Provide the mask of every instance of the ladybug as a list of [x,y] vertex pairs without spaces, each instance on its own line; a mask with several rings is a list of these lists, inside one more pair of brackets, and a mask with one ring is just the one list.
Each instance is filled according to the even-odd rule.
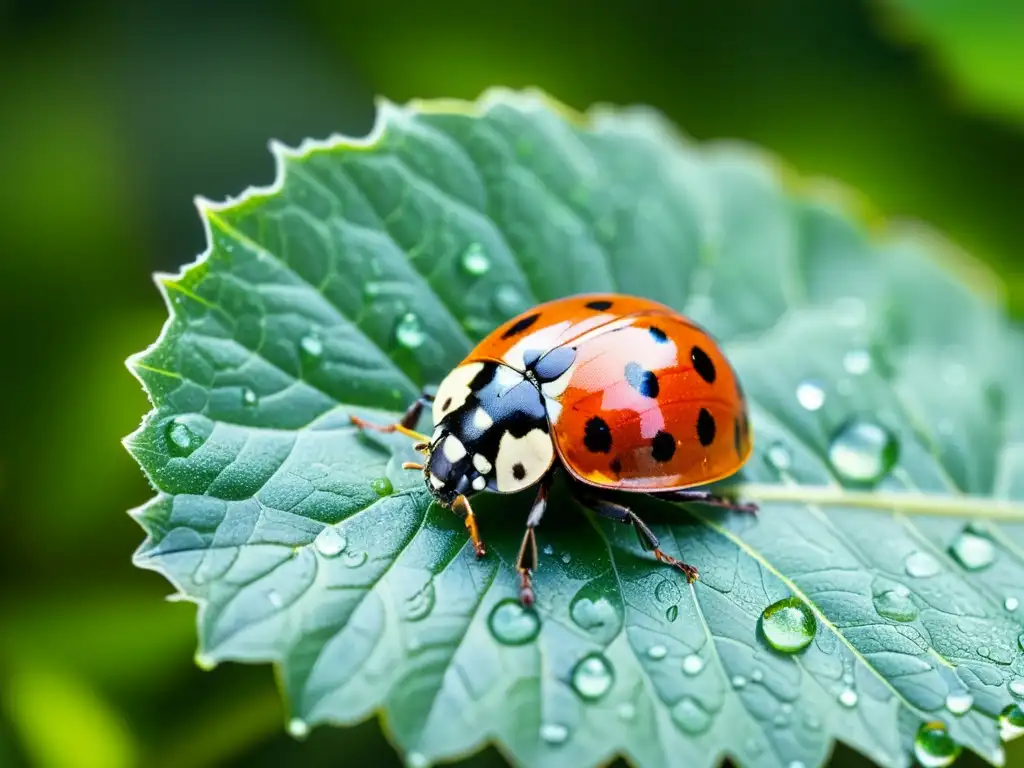
[[[422,394],[397,424],[382,426],[351,416],[356,427],[404,434],[419,441],[415,448],[426,456],[422,463],[404,463],[405,468],[423,471],[427,488],[437,502],[462,514],[478,558],[486,553],[468,497],[484,490],[508,495],[538,485],[517,561],[522,604],[529,605],[535,600],[530,578],[538,562],[535,529],[543,518],[554,471],[561,466],[569,476],[573,494],[595,513],[634,526],[644,548],[660,561],[680,569],[691,583],[698,576],[697,569],[662,552],[656,535],[630,508],[602,497],[601,491],[627,491],[683,502],[694,502],[754,513],[756,505],[740,504],[695,488],[734,474],[751,456],[753,439],[744,392],[733,369],[712,337],[691,319],[658,302],[621,294],[585,294],[545,302],[511,319],[490,333],[441,382],[434,395]],[[433,433],[430,437],[412,431],[426,405],[432,406]]]

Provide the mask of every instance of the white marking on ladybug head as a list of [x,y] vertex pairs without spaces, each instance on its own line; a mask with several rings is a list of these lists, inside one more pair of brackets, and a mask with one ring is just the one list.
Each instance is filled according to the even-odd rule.
[[456,367],[444,378],[439,386],[433,402],[432,414],[434,426],[439,424],[444,417],[464,404],[472,392],[470,385],[473,380],[484,367],[482,362],[474,362]]
[[483,455],[478,453],[473,456],[473,466],[482,474],[486,474],[490,472],[492,468],[491,462]]
[[431,473],[429,476],[429,481],[433,487],[439,489],[444,486],[444,481],[439,478],[435,475]]
[[473,425],[482,431],[486,430],[493,425],[493,418],[481,407],[474,412],[473,421]]
[[487,481],[483,476],[477,476],[472,482],[472,488],[478,491],[482,490],[486,487]]
[[445,458],[453,464],[463,458],[467,452],[465,447],[461,441],[453,435],[448,435],[442,444],[442,451]]
[[520,439],[507,432],[501,438],[495,462],[495,474],[498,492],[511,493],[537,483],[554,461],[554,447],[550,435],[544,430],[538,428],[532,430]]

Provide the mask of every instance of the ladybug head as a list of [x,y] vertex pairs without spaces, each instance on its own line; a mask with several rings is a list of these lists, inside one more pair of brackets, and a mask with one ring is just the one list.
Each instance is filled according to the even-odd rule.
[[424,470],[427,488],[437,501],[447,507],[451,506],[459,496],[468,496],[483,488],[483,483],[473,481],[481,475],[474,467],[472,458],[461,440],[441,427],[435,434],[430,444],[420,446],[426,455]]

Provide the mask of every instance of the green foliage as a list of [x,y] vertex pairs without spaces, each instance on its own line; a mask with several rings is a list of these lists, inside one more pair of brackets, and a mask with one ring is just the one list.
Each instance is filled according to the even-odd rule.
[[[1001,752],[995,718],[1012,701],[1009,684],[1024,674],[1018,608],[1024,601],[1024,449],[1023,338],[1003,317],[991,286],[946,264],[948,246],[923,232],[888,229],[871,238],[835,206],[798,192],[796,179],[744,146],[692,144],[648,109],[595,109],[585,118],[568,115],[536,94],[500,91],[477,103],[383,104],[378,128],[367,141],[335,140],[290,151],[277,147],[279,182],[224,205],[201,204],[210,249],[179,275],[160,278],[172,315],[156,345],[129,361],[155,406],[126,444],[159,493],[135,515],[148,534],[135,562],[161,572],[199,606],[199,663],[274,662],[298,737],[320,722],[355,723],[378,709],[410,764],[424,764],[476,750],[490,740],[523,765],[594,765],[619,752],[642,766],[711,765],[726,752],[744,765],[820,765],[838,738],[885,766],[907,765],[921,724],[941,719],[957,742],[997,763]],[[593,290],[617,290],[662,300],[691,315],[721,339],[751,398],[757,452],[739,476],[740,492],[763,503],[758,517],[637,501],[670,552],[701,568],[694,587],[644,553],[630,530],[577,508],[558,486],[541,529],[536,612],[518,609],[513,564],[530,495],[482,497],[476,504],[489,555],[477,561],[457,517],[429,502],[421,475],[399,469],[415,456],[406,440],[358,434],[348,415],[392,421],[424,384],[436,383],[490,328],[537,301]]]

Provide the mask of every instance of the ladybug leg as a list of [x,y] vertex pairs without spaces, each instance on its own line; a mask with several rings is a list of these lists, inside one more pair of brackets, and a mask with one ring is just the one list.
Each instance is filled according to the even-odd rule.
[[644,549],[653,553],[657,560],[677,568],[685,574],[687,581],[691,583],[699,577],[698,569],[663,552],[659,546],[659,539],[641,518],[629,508],[611,501],[578,492],[578,497],[583,504],[601,516],[627,524],[632,524]]
[[399,422],[389,425],[380,425],[374,424],[354,415],[350,415],[351,423],[361,429],[369,429],[384,433],[398,432],[422,443],[430,443],[429,437],[413,430],[413,428],[418,422],[424,406],[433,402],[433,396],[424,391],[409,407]]
[[756,514],[759,507],[753,503],[739,503],[707,491],[691,490],[682,490],[647,494],[653,497],[668,501],[700,503],[710,506],[735,511]]
[[477,557],[482,559],[486,554],[486,548],[480,536],[475,516],[468,500],[464,495],[459,495],[452,504],[452,508],[458,512],[462,512],[465,517],[465,524],[468,531]]
[[517,568],[520,578],[520,600],[523,605],[528,607],[535,602],[535,594],[532,587],[532,573],[536,570],[538,559],[536,539],[534,530],[540,522],[546,509],[549,489],[551,481],[550,473],[541,480],[538,493],[527,519],[526,529],[517,560]]

